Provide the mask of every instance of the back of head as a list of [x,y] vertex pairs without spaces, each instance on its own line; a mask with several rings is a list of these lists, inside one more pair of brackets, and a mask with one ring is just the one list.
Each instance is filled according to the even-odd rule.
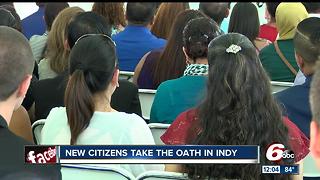
[[67,34],[69,47],[72,48],[79,37],[80,38],[82,35],[87,34],[104,34],[110,36],[111,36],[112,27],[107,21],[104,17],[93,12],[86,12],[78,15],[69,23],[66,33]]
[[278,6],[280,3],[281,2],[266,2],[266,7],[269,13],[272,18],[275,18],[276,10]]
[[26,77],[28,75],[32,75],[33,68],[34,64],[34,60],[28,40],[19,32],[9,27],[4,26],[0,26],[0,75],[0,101],[4,101],[16,91],[20,84]]
[[95,109],[93,98],[93,95],[97,93],[101,93],[106,90],[110,83],[116,69],[117,60],[115,46],[112,40],[107,35],[97,34],[93,34],[89,35],[85,35],[80,38],[71,50],[70,59],[70,67],[69,71],[70,77],[65,94],[65,103],[67,111],[68,120],[71,132],[71,144],[75,144],[79,135],[89,124]]
[[300,55],[306,63],[311,64],[309,65],[314,65],[319,58],[320,52],[320,18],[316,17],[312,17],[305,19],[298,24],[297,28],[296,33],[293,40],[296,53]]
[[50,31],[51,29],[52,24],[54,20],[59,13],[59,12],[68,7],[69,7],[69,4],[66,2],[62,3],[56,2],[54,3],[46,3],[44,10],[44,18],[47,26],[47,30]]
[[316,70],[316,72],[314,73],[311,85],[310,92],[310,105],[312,113],[313,119],[313,120],[317,122],[318,126],[320,125],[320,63],[317,63]]
[[190,59],[191,59],[195,62],[197,58],[207,58],[208,46],[209,42],[216,37],[220,35],[220,31],[219,27],[216,22],[206,17],[201,17],[203,18],[197,18],[192,20],[188,22],[183,31],[183,46],[185,49],[186,53]]
[[126,8],[126,17],[128,21],[129,24],[136,25],[140,25],[145,26],[151,23],[153,20],[155,13],[156,7],[156,3],[142,2],[138,2],[132,3],[134,2],[128,2]]
[[13,28],[17,30],[16,25],[17,25],[17,21],[16,19],[10,11],[6,9],[2,8],[0,8],[0,26],[7,26]]
[[104,17],[109,23],[111,25],[115,28],[116,28],[120,25],[124,27],[126,26],[125,16],[124,7],[124,3],[117,2],[113,3],[107,2],[109,3],[101,2],[95,2],[92,7],[92,12],[94,12]]
[[[10,11],[13,16],[14,16],[15,20],[15,22],[16,22],[14,26],[11,27],[19,31],[20,32],[22,32],[21,18],[20,17],[17,13],[14,7],[15,6],[7,5],[3,5],[1,6],[0,7],[1,8],[5,9],[9,11]],[[6,18],[2,19],[4,20]],[[3,17],[5,16],[1,16]]]
[[69,52],[70,51],[65,48],[64,47],[64,43],[67,38],[66,39],[65,32],[67,26],[73,17],[74,17],[78,14],[84,12],[84,10],[78,7],[68,7],[70,8],[66,8],[60,12],[53,22],[51,30],[49,33],[47,43],[47,58],[50,59],[50,66],[52,70],[59,74],[66,70],[68,66],[68,60]]
[[205,14],[211,18],[220,25],[222,23],[223,19],[227,17],[228,13],[228,11],[230,8],[230,3],[222,2],[216,3],[218,2],[213,2],[209,3],[205,2],[200,2],[199,5],[199,10],[203,12]]
[[238,33],[242,34],[249,38],[252,42],[258,37],[259,33],[260,22],[259,21],[258,11],[256,7],[253,3],[248,3],[240,2],[242,3],[237,3],[233,8],[230,19],[228,30],[229,34],[231,32]]
[[[207,95],[204,101],[199,108],[199,115],[201,131],[194,143],[201,145],[260,145],[261,151],[260,158],[261,164],[272,164],[264,156],[269,144],[275,141],[287,145],[287,133],[286,128],[282,122],[281,111],[274,99],[271,93],[270,82],[261,64],[255,48],[251,41],[246,36],[236,33],[229,33],[218,37],[210,42],[208,58],[209,64],[209,75],[207,91]],[[210,177],[221,179],[265,179],[261,173],[261,169],[260,165],[215,165],[206,166],[196,165],[187,165],[188,175],[193,178],[200,176],[200,179]],[[278,179],[289,179],[288,175]]]
[[168,38],[168,40],[163,52],[160,57],[156,64],[153,76],[153,79],[156,86],[160,85],[161,82],[171,79],[174,79],[182,76],[186,66],[186,61],[185,56],[182,49],[183,47],[183,31],[185,27],[190,20],[206,16],[198,10],[185,10],[176,16]]
[[320,14],[320,2],[302,2],[309,14],[314,13],[318,14],[319,12]]
[[276,11],[276,25],[279,35],[279,39],[283,40],[287,39],[291,39],[293,38],[296,31],[296,28],[299,23],[300,22],[304,19],[308,17],[308,13],[302,3],[295,3],[289,2],[291,3],[280,3],[277,8]]
[[178,2],[180,3],[161,3],[161,4],[159,8],[155,17],[154,22],[151,28],[151,32],[156,36],[160,38],[167,39],[174,22],[173,19],[175,19],[179,13],[187,9],[189,9],[189,3],[184,3]]

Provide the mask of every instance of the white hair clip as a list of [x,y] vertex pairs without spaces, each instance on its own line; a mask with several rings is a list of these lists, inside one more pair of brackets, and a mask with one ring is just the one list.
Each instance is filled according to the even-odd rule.
[[233,44],[229,46],[226,50],[227,53],[234,53],[234,54],[238,53],[241,49],[241,47],[237,45]]

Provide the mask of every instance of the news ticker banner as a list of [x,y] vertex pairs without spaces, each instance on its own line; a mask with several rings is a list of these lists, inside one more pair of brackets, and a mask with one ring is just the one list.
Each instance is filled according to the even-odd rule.
[[98,164],[139,164],[137,163],[150,164],[188,163],[211,164],[256,164],[260,163],[260,150],[259,146],[253,146],[249,145],[237,146],[203,145],[176,145],[172,146],[166,145],[167,146],[151,145],[76,145],[72,146],[68,145],[63,145],[59,146],[25,146],[25,163],[42,163],[51,164],[58,163],[65,164],[63,163]]

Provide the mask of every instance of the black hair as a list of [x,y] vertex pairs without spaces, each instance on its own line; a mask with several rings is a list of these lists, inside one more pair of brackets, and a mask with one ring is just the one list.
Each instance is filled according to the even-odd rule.
[[80,134],[89,124],[95,109],[93,98],[94,94],[102,92],[107,88],[111,81],[114,73],[116,69],[117,59],[115,46],[112,40],[104,35],[96,34],[94,35],[86,35],[79,39],[72,49],[70,55],[70,59],[69,72],[70,76],[65,93],[65,102],[69,125],[71,132],[71,137],[70,144],[72,145],[76,144],[77,139]]
[[199,10],[211,18],[217,23],[220,25],[225,17],[226,17],[226,13],[229,8],[230,10],[230,3],[224,2],[216,3],[218,2],[209,2],[211,3],[204,2],[200,2],[199,5]]
[[[198,115],[200,123],[200,131],[197,137],[192,144],[203,145],[259,145],[261,150],[260,153],[260,163],[263,164],[274,164],[266,159],[265,153],[270,143],[277,142],[284,144],[288,149],[288,138],[287,129],[282,120],[282,116],[280,108],[272,95],[270,81],[260,62],[254,46],[248,38],[238,33],[229,33],[218,37],[210,42],[208,55],[209,69],[207,89],[207,94],[205,99],[202,104],[198,107]],[[208,178],[225,179],[289,179],[289,175],[281,175],[274,177],[274,175],[265,175],[261,174],[261,165],[259,164],[233,165],[219,164],[186,164],[186,171],[191,179],[201,179]],[[241,49],[234,48],[234,51],[228,53],[227,50],[232,45],[239,46]]]
[[308,63],[315,64],[315,62],[319,59],[320,51],[320,18],[316,17],[312,17],[305,19],[298,24],[296,32],[294,37],[293,40],[296,53],[302,56],[303,60]]
[[242,34],[249,38],[251,42],[253,42],[254,45],[254,40],[258,37],[260,25],[258,13],[256,6],[252,3],[244,3],[240,2],[242,3],[236,3],[236,4],[233,8],[230,18],[228,30],[229,33],[233,32]]
[[266,6],[267,10],[269,13],[271,17],[275,19],[276,10],[278,6],[281,2],[266,2]]
[[47,30],[50,31],[51,29],[52,24],[54,20],[59,13],[59,12],[68,7],[69,7],[69,4],[66,2],[62,2],[58,3],[56,2],[54,3],[47,3],[45,4],[44,13],[44,18],[47,26]]
[[214,21],[206,17],[200,17],[202,18],[198,18],[190,20],[187,24],[183,31],[183,45],[186,50],[187,55],[192,59],[193,59],[195,62],[197,58],[207,58],[208,46],[209,42],[213,39],[221,34],[218,24]]
[[133,2],[128,2],[126,8],[126,16],[129,24],[140,25],[144,25],[144,26],[150,23],[153,19],[155,14],[157,3],[138,2],[132,3]]
[[17,21],[16,19],[10,11],[4,8],[1,8],[0,6],[0,25],[3,26],[7,26],[12,28],[17,29],[16,27]]
[[305,7],[307,11],[309,14],[312,13],[319,13],[320,11],[320,2],[302,2],[302,3]]
[[78,38],[85,34],[104,34],[110,36],[112,31],[112,27],[103,16],[97,14],[93,12],[85,12],[78,15],[72,19],[67,28],[66,37],[68,37],[68,43],[70,48],[71,48],[75,45],[74,44]]
[[12,6],[8,4],[4,4],[6,5],[1,5],[0,8],[3,8],[7,10],[12,14],[15,19],[15,24],[11,27],[19,31],[20,32],[22,32],[21,18],[20,17],[17,13],[13,5]]

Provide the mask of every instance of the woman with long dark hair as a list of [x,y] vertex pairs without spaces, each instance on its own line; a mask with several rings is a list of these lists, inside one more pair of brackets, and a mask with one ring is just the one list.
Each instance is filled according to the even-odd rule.
[[[69,79],[65,93],[65,107],[53,108],[48,116],[44,127],[42,131],[43,138],[41,143],[46,144],[69,144],[73,145],[94,144],[155,144],[150,130],[144,120],[136,114],[129,114],[122,112],[118,112],[111,107],[110,103],[112,94],[119,85],[118,82],[119,70],[117,67],[117,60],[115,46],[114,42],[107,35],[97,34],[87,34],[80,37],[75,43],[70,54]],[[136,175],[148,170],[162,170],[164,165],[127,165],[112,165],[122,167]]]
[[[304,156],[298,155],[297,150],[303,146],[296,148],[291,147],[292,143],[304,143],[304,139],[296,132],[300,130],[286,118],[283,123],[281,111],[271,92],[270,81],[263,68],[255,51],[255,48],[248,38],[243,35],[236,33],[231,33],[215,38],[209,45],[208,60],[210,68],[208,76],[207,95],[205,99],[199,107],[194,110],[188,111],[184,114],[185,118],[179,120],[170,126],[167,132],[162,136],[162,140],[167,144],[178,144],[181,139],[181,135],[185,138],[183,143],[187,144],[210,145],[259,145],[261,150],[260,153],[260,164],[252,165],[248,165],[188,164],[184,166],[174,167],[168,167],[167,170],[172,171],[180,171],[187,172],[190,178],[195,179],[202,179],[208,177],[234,179],[290,179],[285,175],[274,176],[266,175],[261,175],[261,164],[265,165],[274,164],[267,160],[265,154],[269,144],[276,142],[284,144],[287,149],[293,149],[299,157],[295,160],[299,161],[308,154],[308,147],[304,146]],[[285,125],[289,126],[292,132],[289,140],[288,131]],[[184,125],[185,129],[180,130]],[[185,124],[189,124],[187,129]],[[175,137],[171,136],[174,132]]]

